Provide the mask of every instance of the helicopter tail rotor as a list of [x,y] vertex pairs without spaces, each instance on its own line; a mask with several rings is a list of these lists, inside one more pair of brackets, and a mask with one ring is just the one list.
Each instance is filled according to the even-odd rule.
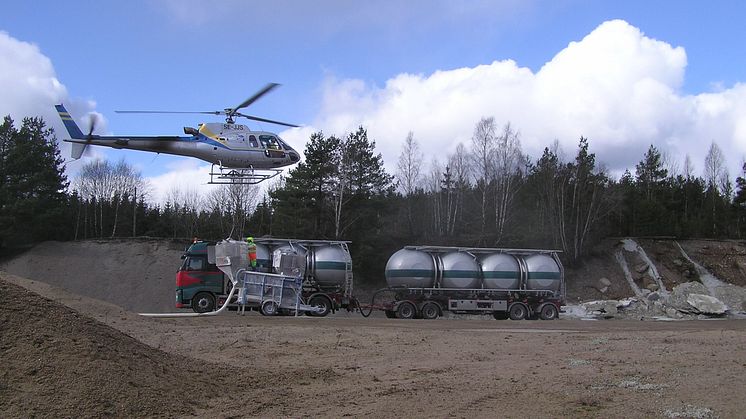
[[86,152],[88,149],[88,145],[90,144],[93,137],[93,133],[99,121],[99,116],[95,113],[89,113],[89,129],[87,134],[85,137],[86,143],[72,143],[71,156],[74,159],[78,159],[84,156],[89,156]]

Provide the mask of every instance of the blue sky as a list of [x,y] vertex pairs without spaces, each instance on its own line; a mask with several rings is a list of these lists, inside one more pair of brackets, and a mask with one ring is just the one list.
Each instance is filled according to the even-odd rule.
[[[521,132],[524,151],[535,158],[555,137],[570,156],[580,134],[590,137],[591,148],[613,173],[635,165],[651,142],[682,164],[686,154],[700,172],[705,151],[713,139],[725,151],[731,176],[735,178],[746,153],[745,88],[746,5],[737,1],[398,1],[241,1],[8,1],[0,18],[0,30],[8,39],[0,55],[6,62],[0,70],[0,88],[10,85],[0,103],[0,111],[17,119],[34,112],[52,119],[51,104],[62,99],[81,120],[89,110],[101,113],[106,122],[102,129],[111,134],[180,134],[182,126],[204,122],[200,116],[123,115],[112,112],[117,109],[216,110],[238,104],[269,81],[284,85],[252,106],[247,113],[304,125],[306,129],[290,131],[272,125],[252,124],[252,128],[275,130],[300,151],[313,130],[340,135],[363,123],[378,144],[390,171],[394,170],[401,143],[411,129],[430,160],[453,151],[457,142],[468,143],[479,116],[494,116],[499,124],[509,122]],[[203,179],[184,175],[204,172],[198,160],[98,148],[97,155],[115,160],[123,156],[156,183],[153,200],[178,178],[198,184]],[[12,53],[24,50],[24,61]],[[629,92],[632,105],[624,107]],[[438,114],[437,122],[425,117]]]

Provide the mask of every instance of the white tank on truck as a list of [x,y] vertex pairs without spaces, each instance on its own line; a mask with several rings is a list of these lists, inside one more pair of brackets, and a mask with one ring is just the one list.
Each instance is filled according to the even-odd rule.
[[311,247],[308,259],[310,273],[321,288],[328,289],[341,289],[345,284],[347,268],[352,261],[349,252],[346,247],[330,244],[316,247]]
[[473,255],[467,252],[458,251],[456,252],[450,252],[443,254],[440,258],[441,273],[440,278],[440,287],[445,288],[468,289],[481,288],[481,278],[480,267]]
[[389,287],[402,287],[429,288],[434,286],[435,280],[435,260],[432,255],[422,251],[404,248],[398,251],[391,256],[388,261],[385,270],[385,277]]
[[493,253],[484,255],[481,260],[481,264],[483,277],[483,286],[487,289],[519,289],[521,276],[521,271],[519,263],[515,256],[505,253]]
[[523,257],[527,268],[527,278],[526,285],[527,289],[532,290],[548,289],[554,291],[559,291],[561,284],[561,269],[557,261],[550,256],[545,254],[536,254]]
[[536,316],[546,320],[556,318],[564,301],[564,271],[557,250],[490,248],[464,248],[437,246],[408,246],[392,254],[386,266],[385,277],[389,288],[382,290],[395,293],[393,300],[382,304],[375,304],[375,295],[369,307],[384,310],[388,317],[411,318],[420,317],[428,319],[436,318],[446,311],[458,313],[491,313],[496,319],[509,318],[517,320]]

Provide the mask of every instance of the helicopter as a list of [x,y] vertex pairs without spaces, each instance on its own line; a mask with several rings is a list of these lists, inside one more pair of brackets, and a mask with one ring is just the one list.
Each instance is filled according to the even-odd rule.
[[215,111],[114,111],[118,113],[183,113],[221,115],[225,115],[225,123],[199,123],[198,128],[184,127],[184,133],[188,136],[104,136],[92,134],[96,123],[96,118],[92,115],[88,135],[82,132],[70,114],[62,104],[54,105],[71,138],[62,140],[72,143],[71,158],[79,159],[89,145],[104,146],[120,149],[128,149],[193,157],[203,160],[212,164],[209,184],[256,184],[280,174],[283,167],[297,163],[300,159],[299,153],[291,147],[276,134],[265,131],[252,131],[245,125],[235,123],[235,118],[242,117],[251,120],[292,127],[299,127],[291,124],[244,114],[238,111],[250,105],[280,85],[276,83],[270,83],[236,107]]

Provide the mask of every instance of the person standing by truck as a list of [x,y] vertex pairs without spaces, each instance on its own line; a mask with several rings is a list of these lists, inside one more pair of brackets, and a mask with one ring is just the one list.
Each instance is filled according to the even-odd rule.
[[257,247],[253,240],[253,237],[247,237],[246,240],[248,244],[248,253],[249,265],[251,269],[255,272],[257,263]]

